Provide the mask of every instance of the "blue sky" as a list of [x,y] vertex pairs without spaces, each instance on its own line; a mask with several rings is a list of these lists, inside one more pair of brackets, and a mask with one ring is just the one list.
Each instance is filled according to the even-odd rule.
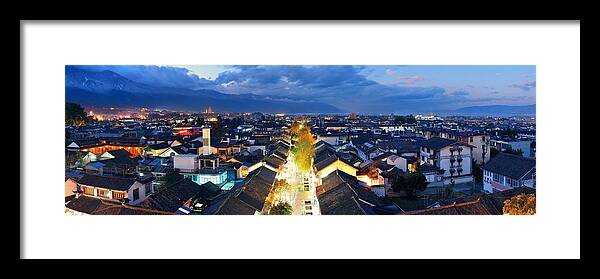
[[181,87],[192,89],[211,89],[230,94],[256,94],[278,99],[317,100],[332,104],[346,111],[369,112],[401,112],[451,110],[467,106],[484,105],[526,105],[535,104],[536,92],[536,69],[534,65],[462,65],[458,66],[436,65],[374,65],[360,66],[342,65],[332,66],[264,65],[260,66],[240,65],[173,65],[125,66],[92,66],[111,70],[132,80],[158,86]]

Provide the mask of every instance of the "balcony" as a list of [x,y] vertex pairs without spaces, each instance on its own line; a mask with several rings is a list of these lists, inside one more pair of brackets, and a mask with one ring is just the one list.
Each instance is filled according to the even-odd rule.
[[454,168],[451,167],[449,170],[449,171],[451,175],[452,176],[453,176],[455,172],[456,172]]

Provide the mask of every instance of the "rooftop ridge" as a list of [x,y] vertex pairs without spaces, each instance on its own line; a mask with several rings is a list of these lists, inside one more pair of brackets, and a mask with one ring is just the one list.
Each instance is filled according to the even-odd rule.
[[432,208],[428,208],[420,210],[410,211],[402,213],[400,214],[405,214],[412,215],[418,213],[435,211],[455,207],[473,205],[481,202],[481,198],[479,196],[478,198],[472,201],[468,201],[461,203],[456,204],[456,200],[451,204],[446,205]]

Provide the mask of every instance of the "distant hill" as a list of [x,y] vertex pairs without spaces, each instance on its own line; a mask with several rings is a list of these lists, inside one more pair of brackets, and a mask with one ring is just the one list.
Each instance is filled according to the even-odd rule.
[[450,112],[460,114],[477,114],[500,115],[523,114],[535,114],[536,110],[536,105],[513,106],[507,105],[492,105],[488,106],[474,106],[464,107]]
[[67,102],[73,102],[88,106],[127,106],[169,109],[187,111],[201,111],[210,105],[215,111],[230,112],[252,112],[257,111],[271,113],[277,112],[294,113],[300,113],[325,112],[330,113],[341,112],[334,106],[319,102],[307,101],[281,100],[250,94],[226,94],[209,89],[193,90],[181,88],[157,87],[133,81],[111,71],[101,71],[97,72],[84,70],[73,66],[67,66],[65,70],[65,96]]

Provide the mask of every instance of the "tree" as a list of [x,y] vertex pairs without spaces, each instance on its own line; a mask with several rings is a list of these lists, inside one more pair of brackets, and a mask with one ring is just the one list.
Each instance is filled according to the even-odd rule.
[[450,197],[451,199],[454,192],[454,187],[455,183],[454,179],[451,179],[450,183],[446,186],[445,191],[445,197],[449,199]]
[[294,156],[294,162],[300,172],[305,173],[309,172],[311,167],[312,161],[314,157],[314,143],[315,141],[308,125],[304,122],[298,124],[297,130],[295,127],[296,133],[292,134],[292,138],[295,138],[294,146],[292,147],[291,151]]
[[535,194],[520,194],[504,201],[503,210],[503,214],[512,215],[534,215],[536,211],[536,199]]
[[81,126],[89,124],[92,120],[92,118],[86,114],[83,108],[79,104],[73,103],[65,103],[65,125],[70,126]]
[[286,203],[279,203],[271,208],[269,212],[269,215],[291,215],[293,211],[292,207],[290,204]]
[[273,191],[275,201],[276,200],[282,201],[283,199],[283,195],[286,193],[290,192],[292,189],[291,185],[284,180],[282,179],[278,179],[275,183]]
[[84,156],[85,153],[83,152],[67,152],[65,156],[65,166],[68,167],[73,167],[77,161],[81,160]]
[[471,163],[472,167],[472,172],[475,179],[475,180],[479,182],[483,180],[483,170],[482,170],[480,165],[478,165],[473,159]]
[[416,120],[413,115],[409,115],[405,116],[396,116],[394,119],[394,124],[398,125],[407,124],[415,124],[417,123]]
[[490,158],[494,158],[499,152],[496,148],[490,148]]
[[391,187],[396,192],[406,192],[410,196],[414,196],[417,191],[424,191],[426,188],[428,183],[425,176],[419,172],[413,173],[406,173],[400,174],[395,178],[393,183]]
[[294,121],[291,126],[290,129],[290,133],[292,136],[293,137],[298,134],[299,129],[301,125],[299,121]]
[[217,117],[217,121],[213,122],[211,122],[211,133],[216,136],[218,136],[223,135],[224,131],[223,119],[220,115],[218,116]]

